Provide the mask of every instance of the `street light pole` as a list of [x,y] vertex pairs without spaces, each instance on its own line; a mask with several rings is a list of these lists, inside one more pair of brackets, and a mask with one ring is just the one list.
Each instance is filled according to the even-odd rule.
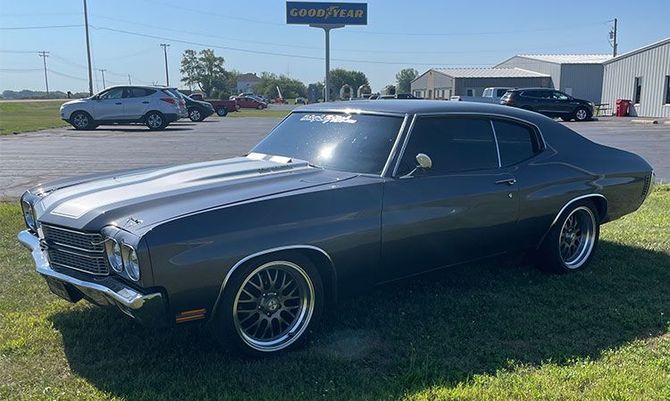
[[106,69],[99,69],[99,71],[100,71],[102,75],[103,89],[106,89],[105,76],[104,72],[105,74]]
[[161,43],[160,46],[163,47],[164,53],[165,70],[166,80],[166,86],[169,86],[169,77],[168,66],[167,51],[167,47],[171,46],[169,44]]

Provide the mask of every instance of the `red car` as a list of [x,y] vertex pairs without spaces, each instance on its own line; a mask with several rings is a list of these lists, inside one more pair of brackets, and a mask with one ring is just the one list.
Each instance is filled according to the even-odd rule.
[[191,99],[209,102],[213,107],[216,113],[221,117],[226,116],[228,112],[239,111],[241,106],[236,100],[205,100],[202,94],[198,93],[190,94]]
[[253,97],[247,96],[239,96],[234,98],[241,108],[252,108],[261,110],[267,108],[268,104],[257,99]]

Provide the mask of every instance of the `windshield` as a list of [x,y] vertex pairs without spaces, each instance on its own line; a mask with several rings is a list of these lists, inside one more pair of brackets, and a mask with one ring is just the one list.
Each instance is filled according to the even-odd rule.
[[333,113],[298,113],[291,114],[251,151],[252,152],[289,157],[304,160],[322,167],[336,170],[380,175],[399,132],[403,117]]

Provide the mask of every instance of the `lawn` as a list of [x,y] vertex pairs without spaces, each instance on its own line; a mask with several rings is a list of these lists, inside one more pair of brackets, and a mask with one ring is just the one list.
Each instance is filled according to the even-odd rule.
[[453,268],[412,280],[377,288],[357,297],[348,297],[326,314],[305,349],[264,360],[243,359],[216,348],[203,326],[191,326],[158,331],[142,328],[115,311],[80,304],[72,305],[51,295],[42,279],[35,274],[28,254],[14,238],[21,225],[17,204],[0,204],[0,336],[0,399],[119,400],[458,400],[641,400],[658,401],[670,398],[670,186],[658,187],[638,212],[603,227],[600,248],[589,269],[581,273],[558,276],[541,273],[517,258]]
[[67,123],[61,120],[59,114],[60,105],[64,102],[63,100],[57,101],[0,102],[0,135],[33,131],[43,129],[67,126]]

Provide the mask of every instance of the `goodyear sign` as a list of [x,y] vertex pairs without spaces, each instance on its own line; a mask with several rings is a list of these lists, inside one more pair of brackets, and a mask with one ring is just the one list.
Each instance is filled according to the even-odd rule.
[[367,25],[367,3],[335,3],[313,2],[286,2],[286,16],[288,24],[307,24],[318,25],[322,24],[361,25]]

